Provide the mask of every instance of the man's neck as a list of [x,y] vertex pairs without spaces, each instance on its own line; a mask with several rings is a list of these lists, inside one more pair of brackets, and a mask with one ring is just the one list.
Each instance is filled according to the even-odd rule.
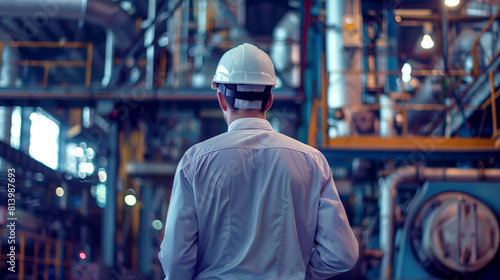
[[234,121],[238,119],[249,118],[255,118],[266,119],[266,117],[265,113],[259,112],[257,113],[253,111],[250,111],[244,110],[248,112],[243,112],[243,110],[238,110],[239,111],[233,113],[229,113],[227,116],[227,124],[228,126]]

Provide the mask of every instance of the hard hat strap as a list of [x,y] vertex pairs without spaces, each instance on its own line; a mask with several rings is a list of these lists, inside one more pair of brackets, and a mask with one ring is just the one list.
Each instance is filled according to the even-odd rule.
[[224,95],[229,97],[233,97],[238,99],[251,100],[249,101],[256,100],[262,100],[267,99],[269,95],[272,88],[272,86],[266,86],[264,91],[262,92],[247,92],[237,91],[237,85],[235,84],[224,84],[223,96]]

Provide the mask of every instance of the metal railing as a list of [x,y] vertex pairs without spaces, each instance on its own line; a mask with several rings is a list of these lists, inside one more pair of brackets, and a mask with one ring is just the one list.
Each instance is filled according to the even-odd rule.
[[4,45],[16,48],[82,48],[86,49],[86,60],[67,60],[63,61],[59,60],[22,60],[18,61],[18,65],[22,66],[39,67],[43,67],[44,69],[43,85],[46,86],[48,83],[48,75],[51,67],[81,67],[85,68],[85,86],[90,87],[92,69],[93,47],[93,43],[89,42],[88,43],[80,42],[40,42],[18,41],[14,41],[10,42],[0,42],[0,66],[3,48]]
[[[479,51],[482,36],[489,30],[491,29],[493,24],[500,15],[500,9],[497,9],[496,13],[490,18],[488,22],[482,29],[478,35],[473,45],[472,50],[474,64],[473,67],[473,75],[476,77],[480,75],[479,68],[479,54],[478,49]],[[494,61],[496,57],[500,56],[500,49],[495,52],[494,51],[496,50],[492,50],[492,56],[489,61],[490,63]]]
[[[70,268],[74,244],[68,241],[53,238],[33,233],[17,230],[16,233],[16,241],[20,243],[16,243],[16,266],[17,279],[22,280],[32,279],[35,280],[42,276],[44,280],[49,280],[49,271],[53,269],[55,275],[53,279],[61,280],[70,278]],[[9,259],[8,252],[0,251],[0,269],[2,270]],[[0,232],[0,238],[7,238],[7,231],[3,228]],[[27,244],[30,244],[29,248],[27,248]],[[62,270],[64,275],[60,274]],[[31,269],[26,268],[31,267]]]
[[[481,39],[488,30],[490,30],[500,15],[499,8],[478,34],[471,49],[473,60],[473,68],[471,72],[460,70],[450,70],[446,74],[444,70],[433,69],[413,70],[412,77],[448,77],[452,76],[459,77],[468,76],[476,78],[489,74],[490,95],[481,105],[461,104],[457,101],[449,105],[439,104],[407,104],[413,98],[405,91],[405,87],[401,85],[401,91],[396,94],[396,98],[391,95],[391,99],[397,101],[385,107],[379,104],[361,104],[345,106],[341,110],[345,113],[346,109],[351,112],[362,111],[377,111],[383,108],[399,112],[398,121],[401,126],[401,134],[395,137],[384,137],[369,136],[373,139],[380,138],[374,145],[386,143],[385,148],[395,145],[394,148],[398,148],[399,143],[403,143],[402,139],[409,139],[408,116],[408,111],[444,111],[448,113],[454,109],[485,110],[491,105],[493,130],[491,138],[486,141],[473,141],[465,140],[461,145],[459,139],[452,139],[453,143],[460,146],[475,145],[481,148],[500,148],[499,141],[493,141],[498,136],[496,100],[500,95],[500,90],[495,90],[495,79],[496,69],[491,69],[490,64],[494,63],[500,56],[499,44],[494,45],[487,65],[489,70],[480,72],[479,54],[481,47]],[[328,122],[329,109],[327,103],[328,74],[324,65],[321,71],[322,86],[319,88],[321,97],[313,100],[310,120],[308,129],[308,144],[322,148],[332,148],[347,145],[346,139],[357,138],[351,137],[330,138],[328,134],[329,127]],[[374,71],[340,70],[334,74],[351,75],[362,75],[395,76],[402,78],[400,71]],[[351,119],[346,116],[346,125],[355,129]],[[364,141],[353,141],[348,147],[355,148],[354,142],[359,143]],[[443,146],[446,147],[446,140],[442,140]],[[322,141],[319,145],[318,140]]]

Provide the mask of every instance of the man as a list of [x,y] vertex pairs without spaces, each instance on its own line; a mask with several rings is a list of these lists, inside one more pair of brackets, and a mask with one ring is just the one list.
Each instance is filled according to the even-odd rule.
[[219,62],[212,85],[212,89],[217,89],[217,98],[228,126],[228,132],[193,146],[184,155],[177,168],[166,222],[165,233],[159,256],[167,279],[179,280],[192,279],[324,279],[353,268],[358,256],[358,245],[347,218],[333,181],[330,167],[322,154],[314,148],[274,131],[265,117],[265,112],[272,106],[273,96],[269,91],[277,84],[274,67],[268,55],[253,45],[243,44],[226,52]]

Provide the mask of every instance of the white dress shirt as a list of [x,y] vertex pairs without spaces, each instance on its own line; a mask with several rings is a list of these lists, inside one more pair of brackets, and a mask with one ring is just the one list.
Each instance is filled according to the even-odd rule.
[[159,256],[167,279],[175,280],[194,279],[326,279],[353,267],[358,257],[358,244],[348,222],[345,211],[336,190],[329,165],[323,155],[317,150],[296,140],[274,131],[267,120],[256,118],[245,118],[232,121],[227,132],[196,145],[186,152],[177,167],[165,228],[165,233]]

